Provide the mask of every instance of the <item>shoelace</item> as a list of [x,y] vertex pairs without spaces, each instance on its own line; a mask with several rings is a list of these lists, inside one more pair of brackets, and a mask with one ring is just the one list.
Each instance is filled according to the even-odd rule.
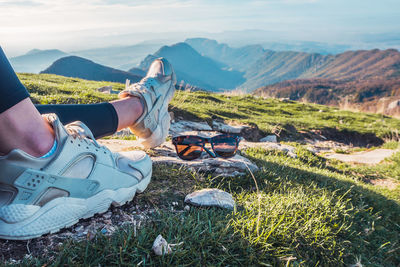
[[83,123],[80,121],[76,121],[65,126],[65,127],[68,132],[74,139],[78,138],[78,139],[83,141],[90,145],[92,144],[96,146],[98,148],[103,148],[105,147],[98,144],[89,128]]
[[131,81],[127,80],[124,91],[128,93],[129,95],[130,91],[131,91],[143,94],[150,92],[154,97],[156,96],[153,85],[147,80],[152,79],[154,78],[144,78],[138,83],[130,84],[130,82]]

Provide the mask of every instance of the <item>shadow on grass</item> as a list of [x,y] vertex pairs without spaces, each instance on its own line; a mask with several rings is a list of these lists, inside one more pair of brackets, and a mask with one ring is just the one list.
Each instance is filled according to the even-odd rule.
[[203,121],[200,117],[193,113],[186,110],[184,110],[174,106],[170,107],[169,106],[169,111],[173,113],[176,118],[180,118],[179,117],[185,120],[196,121]]
[[[261,160],[255,157],[249,158],[263,168],[262,170],[254,174],[261,192],[268,194],[281,190],[286,187],[293,189],[312,186],[329,191],[337,196],[338,200],[347,199],[353,210],[350,220],[351,226],[344,234],[338,236],[337,244],[343,242],[346,247],[346,252],[344,256],[344,260],[348,265],[357,256],[361,256],[363,263],[391,266],[397,266],[400,262],[400,254],[398,253],[400,240],[400,206],[396,201],[389,199],[383,195],[368,189],[344,178],[339,174],[325,175],[300,169],[289,165],[266,160]],[[255,191],[255,187],[250,175],[239,178],[218,178],[213,180],[213,185],[231,192],[239,192],[244,191],[248,192]],[[308,249],[312,249],[311,245]]]

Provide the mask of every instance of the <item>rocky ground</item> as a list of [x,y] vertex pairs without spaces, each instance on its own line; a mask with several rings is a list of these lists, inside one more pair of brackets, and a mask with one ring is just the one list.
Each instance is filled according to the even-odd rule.
[[[75,225],[58,233],[49,235],[29,241],[0,241],[0,253],[5,259],[9,259],[13,262],[17,262],[25,257],[39,256],[52,250],[56,250],[66,239],[93,239],[98,231],[106,235],[110,235],[118,228],[128,224],[138,228],[145,222],[148,215],[154,212],[154,209],[137,204],[135,200],[121,207],[112,207],[110,211],[79,222]],[[239,176],[249,171],[256,171],[259,167],[239,152],[236,156],[228,159],[216,158],[210,158],[206,153],[201,159],[190,161],[183,161],[177,157],[171,141],[167,141],[158,148],[148,151],[153,160],[154,164],[174,164],[187,167],[193,170],[210,173],[215,176]],[[218,132],[235,133],[244,137],[240,143],[239,151],[247,148],[258,147],[267,150],[278,150],[292,157],[297,157],[296,148],[286,143],[277,143],[277,136],[263,136],[253,127],[242,125],[231,126],[220,122],[213,122],[211,127],[206,123],[196,123],[188,121],[179,121],[172,124],[170,132],[172,136],[182,133],[187,134],[197,134],[210,136]],[[346,154],[334,153],[338,149],[345,150],[351,148],[351,145],[321,138],[323,140],[313,139],[306,139],[302,141],[311,152],[347,162],[356,162],[364,164],[376,164],[395,153],[395,150],[383,149]],[[115,152],[142,149],[138,141],[115,139],[103,139],[98,142]],[[185,212],[190,206],[176,208],[176,212]],[[122,132],[117,135],[125,135],[127,132]],[[171,202],[172,209],[176,206]],[[376,180],[377,185],[382,185]]]

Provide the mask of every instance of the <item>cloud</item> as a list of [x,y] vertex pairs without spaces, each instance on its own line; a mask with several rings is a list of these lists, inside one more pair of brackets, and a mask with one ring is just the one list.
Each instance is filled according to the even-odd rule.
[[40,6],[43,4],[37,1],[32,1],[26,0],[20,1],[16,0],[12,1],[2,1],[0,0],[0,6],[3,7],[24,6],[22,7],[35,6]]
[[[149,38],[158,39],[158,35],[149,33],[172,32],[213,32],[232,31],[248,29],[258,29],[279,32],[286,36],[293,38],[308,36],[322,40],[326,37],[333,36],[336,32],[339,36],[348,32],[373,31],[380,32],[383,28],[386,32],[398,27],[400,15],[400,0],[349,0],[220,0],[0,0],[0,43],[4,46],[15,47],[24,46],[44,48],[49,47],[56,47],[103,46],[105,41],[121,44],[133,43],[143,41],[134,35],[140,33],[148,33]],[[129,35],[133,37],[127,41],[117,39],[112,36]],[[88,38],[97,38],[95,44],[87,42]]]

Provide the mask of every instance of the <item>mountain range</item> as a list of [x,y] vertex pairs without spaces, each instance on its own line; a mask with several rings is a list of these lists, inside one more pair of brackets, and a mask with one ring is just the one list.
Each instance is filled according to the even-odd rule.
[[283,98],[310,103],[314,103],[337,106],[344,109],[356,110],[375,113],[380,113],[393,116],[400,116],[400,78],[395,78],[377,78],[361,80],[319,79],[301,79],[285,81],[272,85],[262,87],[253,92],[254,95],[265,97]]
[[159,57],[163,57],[170,61],[177,75],[178,83],[184,82],[182,83],[193,85],[207,90],[216,91],[220,91],[230,89],[234,89],[245,81],[241,72],[229,69],[227,65],[202,55],[188,44],[186,43],[178,43],[171,46],[163,46],[155,53],[146,57],[139,66],[141,69],[146,70],[154,59]]
[[[124,82],[126,78],[135,81],[140,79],[155,58],[166,57],[172,64],[176,72],[179,84],[216,92],[237,89],[244,92],[253,92],[260,96],[289,98],[295,100],[332,105],[388,114],[398,114],[395,102],[400,99],[400,52],[394,49],[381,50],[377,49],[349,51],[337,54],[326,54],[291,51],[275,51],[266,49],[261,45],[247,45],[240,47],[233,47],[207,38],[190,38],[183,42],[161,47],[154,53],[146,53],[156,49],[157,45],[140,45],[95,49],[78,52],[87,57],[96,58],[95,62],[85,58],[70,55],[59,50],[33,50],[25,55],[10,59],[14,67],[22,67],[29,73],[33,67],[42,69],[55,62],[42,72],[87,79]],[[105,66],[118,65],[120,62],[128,72]]]
[[34,49],[23,55],[11,58],[10,57],[10,62],[13,67],[15,71],[20,72],[37,73],[46,68],[50,65],[55,61],[63,57],[68,56],[68,54],[62,51],[56,49],[46,50]]
[[232,48],[225,44],[219,44],[215,41],[202,38],[185,40],[189,44],[197,50],[204,56],[212,58],[244,73],[245,82],[237,87],[246,92],[250,92],[260,87],[292,79],[321,78],[342,79],[363,79],[377,77],[389,77],[399,71],[400,63],[400,55],[399,51],[394,49],[382,50],[367,50],[349,51],[334,55],[324,55],[316,53],[310,53],[290,51],[278,51],[266,50],[261,47],[256,45],[237,48]]
[[98,81],[105,81],[125,83],[126,79],[128,79],[132,82],[136,82],[140,80],[143,76],[139,76],[132,73],[119,70],[104,66],[87,59],[75,56],[68,56],[57,60],[47,68],[40,73],[47,73],[60,75],[68,77],[72,77]]

